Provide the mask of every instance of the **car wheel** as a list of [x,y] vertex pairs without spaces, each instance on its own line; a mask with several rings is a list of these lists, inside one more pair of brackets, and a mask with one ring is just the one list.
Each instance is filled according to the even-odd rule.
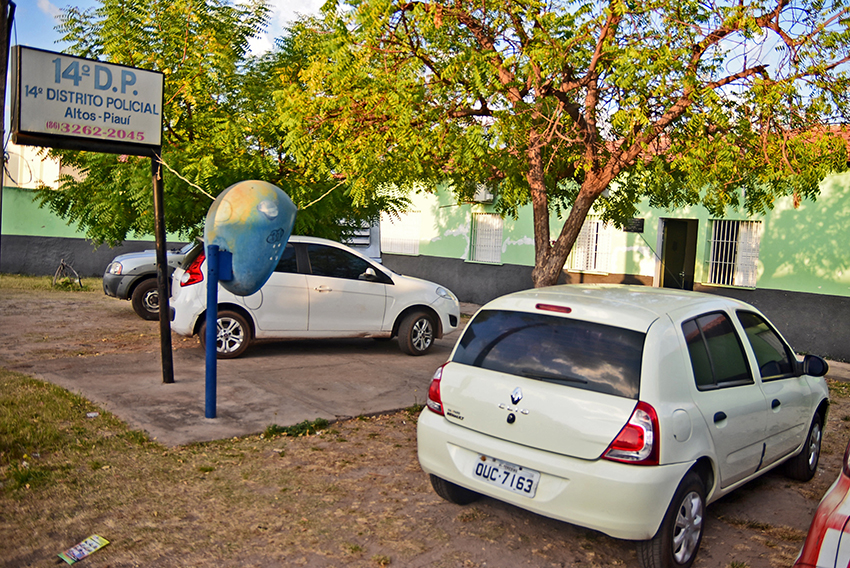
[[[218,359],[228,359],[240,357],[248,348],[251,338],[250,328],[245,318],[236,312],[226,310],[218,312],[216,346]],[[204,321],[199,331],[199,336],[202,348],[206,350],[206,321]]]
[[409,314],[403,319],[399,328],[399,346],[404,353],[411,355],[423,355],[432,347],[435,333],[435,325],[432,317],[428,314],[424,312],[414,312]]
[[450,482],[432,474],[430,474],[430,481],[433,488],[438,495],[449,502],[459,505],[466,505],[480,499],[480,494]]
[[822,420],[819,412],[817,412],[812,421],[804,447],[798,455],[787,461],[784,467],[784,473],[790,478],[801,481],[809,481],[814,475],[817,469],[821,448],[822,436],[823,432],[822,425]]
[[158,284],[156,278],[151,278],[140,283],[134,290],[132,294],[131,300],[134,311],[141,317],[146,320],[159,320],[159,301]]
[[689,568],[696,557],[704,530],[706,500],[704,483],[697,473],[690,471],[680,484],[667,511],[660,527],[653,539],[639,542],[637,546],[638,558],[644,568]]

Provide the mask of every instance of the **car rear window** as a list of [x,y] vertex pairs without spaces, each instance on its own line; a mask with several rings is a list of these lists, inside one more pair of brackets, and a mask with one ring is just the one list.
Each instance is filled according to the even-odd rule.
[[753,384],[753,380],[741,342],[727,314],[718,312],[703,315],[683,323],[682,328],[687,343],[696,385],[699,390],[706,390],[724,387]]
[[641,364],[645,333],[584,321],[535,313],[494,310],[483,310],[468,325],[452,358],[454,362],[582,389],[634,399],[639,397]]

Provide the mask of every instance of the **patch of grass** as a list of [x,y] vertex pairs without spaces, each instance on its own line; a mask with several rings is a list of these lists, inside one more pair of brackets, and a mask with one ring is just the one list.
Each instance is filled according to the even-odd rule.
[[422,410],[426,407],[422,404],[417,403],[405,409],[405,413],[411,418],[418,417]]
[[718,517],[723,521],[739,529],[746,529],[758,531],[764,535],[779,540],[787,542],[800,542],[804,540],[807,532],[783,525],[777,526],[765,522],[735,518]]
[[58,282],[56,287],[53,286],[53,276],[38,276],[7,274],[0,274],[0,288],[12,290],[57,290],[79,292],[97,292],[102,293],[102,280],[99,278],[82,278],[82,288],[77,284],[76,280],[64,279],[62,280],[70,280],[68,284]]
[[312,421],[304,421],[292,426],[284,427],[273,424],[267,427],[263,433],[264,438],[273,438],[277,436],[283,435],[296,437],[301,436],[313,435],[322,430],[328,428],[329,424],[328,420],[321,418]]
[[[0,457],[0,467],[22,461],[25,455],[45,455],[60,451],[79,442],[80,438],[104,428],[118,427],[121,423],[112,415],[103,411],[89,401],[62,388],[19,374],[0,369]],[[96,418],[86,418],[89,412],[100,412]]]
[[827,379],[827,383],[829,388],[831,398],[839,397],[842,398],[846,398],[850,397],[850,383],[842,381],[838,381],[833,379]]
[[12,464],[8,470],[8,487],[13,490],[32,489],[45,485],[51,480],[51,472],[47,469],[32,465],[25,462],[20,464]]
[[64,278],[59,280],[55,284],[51,284],[54,289],[68,291],[88,291],[88,285],[83,282],[81,278],[80,280],[69,278]]
[[215,467],[209,466],[198,466],[197,470],[202,473],[209,473],[215,471]]
[[376,565],[381,566],[386,566],[390,565],[391,561],[390,557],[383,555],[374,555],[371,559]]
[[749,564],[745,562],[737,561],[732,561],[728,566],[727,568],[749,568]]
[[348,543],[344,543],[344,548],[349,554],[354,555],[359,555],[363,553],[364,549],[360,545]]

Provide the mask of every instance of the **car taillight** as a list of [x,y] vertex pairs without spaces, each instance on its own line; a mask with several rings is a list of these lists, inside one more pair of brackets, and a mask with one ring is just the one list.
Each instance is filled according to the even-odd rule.
[[444,364],[435,371],[430,384],[428,394],[427,407],[432,411],[440,415],[445,415],[441,399],[440,387],[441,383],[443,369],[446,364]]
[[609,460],[638,465],[659,465],[659,428],[657,415],[653,407],[646,403],[641,401],[636,406],[628,422],[605,451],[602,457]]
[[181,277],[180,286],[183,287],[202,282],[204,278],[201,269],[201,267],[205,259],[205,254],[201,253],[187,268],[183,275]]

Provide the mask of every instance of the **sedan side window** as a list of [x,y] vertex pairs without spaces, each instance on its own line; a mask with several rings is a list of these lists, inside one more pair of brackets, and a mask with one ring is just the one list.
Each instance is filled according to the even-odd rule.
[[287,244],[275,270],[275,272],[284,273],[298,273],[296,254],[295,248],[292,243],[287,243]]
[[757,360],[762,378],[768,380],[795,375],[795,359],[789,348],[765,319],[754,313],[750,312],[739,311],[736,315],[744,328]]
[[358,280],[371,266],[368,262],[343,250],[323,245],[309,244],[307,248],[310,261],[312,275]]
[[683,323],[682,328],[687,344],[696,384],[699,390],[706,390],[723,387],[753,384],[754,380],[746,359],[743,346],[729,318],[724,312],[703,315]]

